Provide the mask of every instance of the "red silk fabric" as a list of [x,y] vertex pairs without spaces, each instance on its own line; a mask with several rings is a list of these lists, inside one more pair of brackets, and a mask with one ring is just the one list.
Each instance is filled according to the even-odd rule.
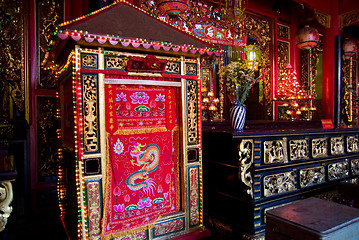
[[179,135],[178,120],[176,114],[176,89],[168,87],[144,87],[117,85],[106,85],[105,103],[106,107],[106,128],[108,135],[107,152],[108,150],[107,173],[105,188],[102,238],[108,239],[138,232],[151,227],[161,215],[179,211],[180,194],[178,177],[179,147]]

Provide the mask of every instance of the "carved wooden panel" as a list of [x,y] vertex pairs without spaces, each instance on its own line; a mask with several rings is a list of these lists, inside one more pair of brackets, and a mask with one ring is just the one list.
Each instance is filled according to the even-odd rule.
[[188,144],[197,144],[199,141],[198,136],[199,132],[198,125],[198,116],[199,112],[198,105],[198,84],[196,80],[187,80],[186,82],[187,112],[186,117],[187,115],[187,130]]
[[351,172],[354,176],[355,175],[359,174],[359,159],[355,159],[351,161]]
[[264,176],[263,180],[264,196],[267,197],[296,190],[296,186],[295,173],[294,171],[289,171],[291,172],[287,172],[276,174]]
[[58,144],[57,133],[56,105],[57,101],[56,97],[46,96],[37,96],[37,117],[36,121],[37,125],[37,167],[38,177],[39,181],[47,181],[54,180],[56,177],[58,172],[57,161],[57,149]]
[[273,141],[264,141],[264,164],[283,163],[284,163],[288,162],[287,157],[287,145],[286,140],[275,140]]
[[300,187],[306,187],[316,185],[325,182],[325,170],[324,166],[320,166],[318,167],[309,168],[301,169],[299,172],[299,177]]
[[308,145],[308,141],[304,139],[299,139],[301,140],[290,140],[289,143],[289,149],[290,159],[291,161],[298,160],[307,159],[309,154]]
[[83,94],[83,118],[84,126],[83,130],[84,140],[84,153],[93,153],[99,151],[99,137],[98,120],[99,122],[98,115],[98,92],[97,94],[98,83],[97,74],[82,74]]
[[330,146],[331,154],[334,155],[340,154],[344,154],[344,137],[334,137],[330,138]]
[[358,135],[354,135],[356,136],[347,136],[347,151],[348,153],[357,152],[359,151],[359,146]]
[[334,180],[344,178],[348,176],[349,176],[349,165],[347,161],[343,162],[341,162],[330,164],[328,166],[328,179],[330,180]]
[[323,157],[327,156],[327,138],[318,138],[316,139],[312,139],[311,143],[312,147],[312,157],[314,158]]

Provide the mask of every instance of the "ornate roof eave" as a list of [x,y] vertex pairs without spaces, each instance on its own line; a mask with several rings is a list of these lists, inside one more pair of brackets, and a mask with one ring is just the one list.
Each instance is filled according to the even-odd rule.
[[[192,35],[177,27],[170,24],[170,23],[154,17],[148,14],[143,10],[132,5],[124,1],[119,1],[102,9],[68,22],[59,25],[55,34],[62,40],[71,39],[76,42],[94,46],[109,46],[113,48],[124,48],[142,50],[151,50],[168,52],[174,54],[186,54],[203,55],[203,54],[219,56],[222,52],[209,42]],[[146,28],[151,28],[158,31],[156,34]],[[141,22],[148,22],[148,26],[141,25]],[[139,21],[131,21],[128,18],[139,19]],[[131,27],[127,24],[130,21]],[[164,41],[168,39],[172,41]]]
[[168,52],[170,51],[175,54],[186,54],[203,55],[203,54],[220,56],[221,51],[213,48],[202,48],[196,47],[189,45],[175,45],[170,43],[166,43],[154,41],[147,41],[143,39],[138,39],[120,38],[86,33],[84,34],[77,32],[70,32],[66,31],[57,34],[59,38],[63,40],[67,39],[71,39],[81,45],[92,46],[99,46],[126,49],[134,49],[146,51],[150,51],[151,50]]

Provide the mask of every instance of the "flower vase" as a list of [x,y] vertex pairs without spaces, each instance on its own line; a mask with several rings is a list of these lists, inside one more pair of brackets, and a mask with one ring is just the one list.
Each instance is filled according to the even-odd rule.
[[235,131],[242,131],[244,127],[245,119],[246,115],[246,111],[245,107],[241,104],[235,104],[232,109],[230,115],[231,119],[232,127]]
[[246,111],[245,107],[241,103],[241,94],[239,86],[236,86],[236,89],[234,99],[234,105],[231,110],[230,115],[232,126],[232,128],[236,131],[242,131],[244,127],[245,119],[246,115]]

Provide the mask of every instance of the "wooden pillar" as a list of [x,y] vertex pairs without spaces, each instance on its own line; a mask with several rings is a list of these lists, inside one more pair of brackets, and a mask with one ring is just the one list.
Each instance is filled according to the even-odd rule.
[[343,75],[342,66],[343,68],[342,50],[343,40],[344,42],[343,36],[339,35],[335,37],[335,74],[335,86],[334,91],[333,91],[335,95],[334,102],[334,119],[333,123],[335,128],[339,127],[340,125],[341,120],[342,116],[340,111],[341,111],[344,98],[344,92],[342,79]]
[[330,3],[332,7],[330,14],[331,18],[330,23],[330,28],[326,29],[324,33],[323,42],[323,87],[322,110],[322,119],[331,119],[336,127],[339,125],[334,121],[338,121],[335,111],[340,111],[340,109],[336,110],[335,103],[335,99],[339,98],[336,90],[337,74],[336,68],[339,67],[337,63],[336,54],[336,36],[340,35],[339,22],[339,1],[332,0]]

